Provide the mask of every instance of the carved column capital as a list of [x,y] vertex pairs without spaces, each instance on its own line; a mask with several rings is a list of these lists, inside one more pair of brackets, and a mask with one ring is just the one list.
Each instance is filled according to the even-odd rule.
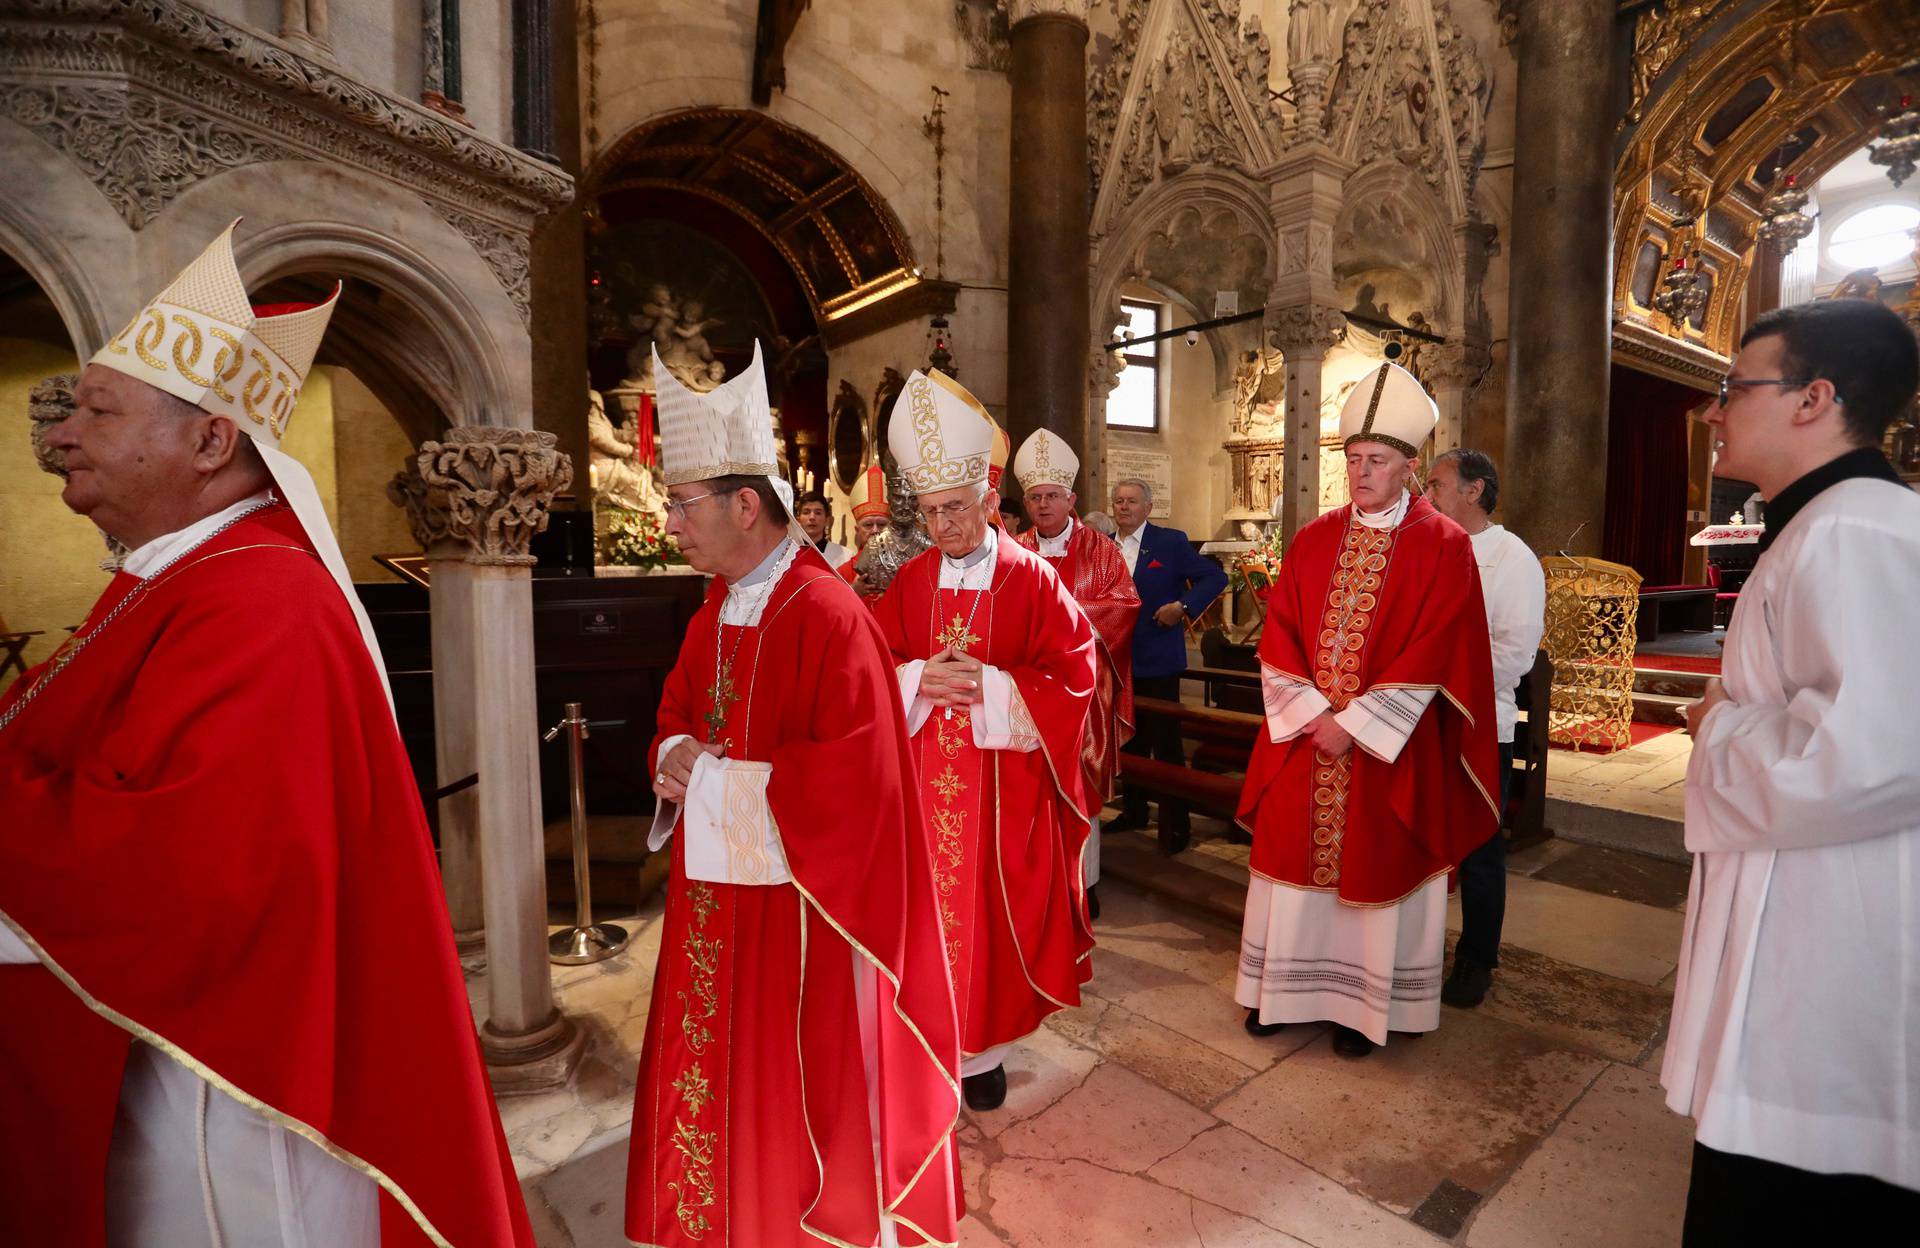
[[450,537],[468,545],[470,562],[482,565],[531,566],[535,561],[528,548],[532,536],[546,527],[551,499],[572,484],[573,462],[557,450],[557,436],[548,432],[493,426],[467,426],[451,429],[444,441],[423,443],[415,460],[425,486],[445,492]]
[[1064,18],[1086,25],[1089,13],[1089,0],[1008,0],[1007,7],[1009,29],[1031,18],[1040,17],[1055,17]]
[[1265,326],[1269,343],[1290,359],[1299,356],[1323,356],[1332,347],[1344,339],[1347,327],[1344,315],[1337,307],[1319,304],[1300,304],[1280,307],[1268,307],[1265,318]]
[[1490,352],[1485,345],[1470,342],[1457,341],[1426,347],[1422,353],[1424,379],[1436,389],[1463,389],[1478,379],[1490,365]]
[[423,552],[430,552],[436,544],[447,540],[451,535],[448,501],[444,490],[430,487],[422,476],[417,454],[408,458],[389,483],[386,490],[388,498],[405,512],[410,529]]
[[48,445],[46,438],[51,429],[71,415],[74,405],[73,393],[79,381],[78,374],[63,373],[48,377],[34,384],[29,392],[28,413],[30,424],[30,439],[35,459],[42,471],[65,478],[64,453]]

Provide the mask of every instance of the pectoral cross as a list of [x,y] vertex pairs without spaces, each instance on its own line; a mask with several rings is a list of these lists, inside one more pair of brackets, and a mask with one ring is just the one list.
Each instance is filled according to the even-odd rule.
[[715,681],[707,692],[712,705],[703,717],[709,729],[709,741],[717,740],[727,723],[729,708],[738,698],[729,666],[718,672]]
[[940,646],[952,648],[955,652],[965,652],[968,647],[979,642],[982,638],[970,633],[970,623],[963,621],[961,615],[956,611],[947,627],[935,637]]

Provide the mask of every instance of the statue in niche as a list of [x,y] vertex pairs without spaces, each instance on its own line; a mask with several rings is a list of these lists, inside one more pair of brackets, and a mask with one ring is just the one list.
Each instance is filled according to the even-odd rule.
[[1402,30],[1388,68],[1388,77],[1394,99],[1389,113],[1391,145],[1396,154],[1405,157],[1419,154],[1426,146],[1430,92],[1430,81],[1426,60],[1417,47],[1417,32],[1410,27]]
[[603,396],[589,388],[588,434],[591,478],[598,500],[608,505],[665,516],[666,497],[652,469],[636,461],[637,444],[629,427],[623,424],[616,426],[607,414]]
[[1179,172],[1198,159],[1195,121],[1196,97],[1199,86],[1191,41],[1184,31],[1178,31],[1173,38],[1153,89],[1154,122],[1161,151],[1160,166],[1165,173]]
[[1234,373],[1235,397],[1230,439],[1236,441],[1274,437],[1283,423],[1285,379],[1282,352],[1255,349],[1248,351]]

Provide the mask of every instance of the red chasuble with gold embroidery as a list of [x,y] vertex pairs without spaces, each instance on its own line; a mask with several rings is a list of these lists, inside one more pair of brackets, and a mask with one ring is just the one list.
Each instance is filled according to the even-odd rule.
[[130,1036],[152,1044],[234,1098],[314,1142],[381,1185],[382,1248],[430,1244],[502,1248],[534,1242],[482,1065],[427,825],[381,683],[348,605],[289,510],[276,505],[237,522],[146,581],[119,574],[61,654],[20,679],[0,703],[0,823],[0,916],[44,961],[0,969],[0,1243],[82,1247],[105,1242],[105,1163]]
[[921,794],[935,852],[935,877],[965,1052],[973,1055],[1030,1034],[1054,1010],[1079,1004],[1079,985],[1090,979],[1093,936],[1085,908],[1080,859],[1089,830],[1079,759],[1096,670],[1094,631],[1059,580],[1036,555],[1003,536],[996,542],[993,573],[984,592],[940,589],[941,554],[937,547],[911,559],[896,575],[875,611],[897,663],[929,658],[949,643],[1009,674],[1027,718],[1015,728],[1039,742],[1032,751],[976,748],[971,723],[980,706],[948,715],[936,708],[912,740]]
[[1257,652],[1263,667],[1282,679],[1312,686],[1338,711],[1374,689],[1436,690],[1395,762],[1387,763],[1355,746],[1336,760],[1319,751],[1306,733],[1275,745],[1262,732],[1249,767],[1237,818],[1255,837],[1251,866],[1258,874],[1289,886],[1337,893],[1342,901],[1358,905],[1395,904],[1458,863],[1496,831],[1497,760],[1490,647],[1471,538],[1422,498],[1414,498],[1397,528],[1380,531],[1350,522],[1351,504],[1305,525],[1289,545],[1268,600],[1268,614]]
[[[1087,802],[1095,810],[1114,794],[1121,746],[1132,736],[1135,727],[1131,673],[1131,643],[1140,608],[1138,592],[1115,541],[1076,521],[1068,539],[1067,554],[1059,558],[1041,555],[1053,566],[1094,627],[1099,659],[1099,673],[1082,761]],[[1031,527],[1017,537],[1022,545],[1039,553],[1039,534]]]
[[[641,1245],[753,1248],[876,1243],[883,1204],[894,1216],[902,1245],[956,1241],[959,1197],[950,1134],[959,1108],[957,1027],[940,939],[933,879],[894,679],[873,616],[813,549],[800,549],[768,598],[756,627],[719,624],[726,585],[717,579],[692,623],[664,691],[650,763],[668,738],[681,734],[726,744],[726,758],[772,764],[767,799],[793,881],[774,885],[732,885],[687,879],[683,824],[674,832],[663,934],[636,1093],[626,1200],[626,1234]],[[856,998],[858,974],[878,992],[865,1010]]]

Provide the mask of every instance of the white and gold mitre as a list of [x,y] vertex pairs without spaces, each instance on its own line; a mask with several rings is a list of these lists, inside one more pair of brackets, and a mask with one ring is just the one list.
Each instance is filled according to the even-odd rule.
[[917,496],[986,481],[996,426],[984,407],[958,383],[937,370],[925,373],[915,370],[908,379],[889,423],[888,443],[909,490]]
[[1044,485],[1055,485],[1069,492],[1073,491],[1080,465],[1077,457],[1065,440],[1045,429],[1037,429],[1022,445],[1013,460],[1012,469],[1023,491]]
[[227,416],[257,441],[277,448],[338,300],[340,287],[318,305],[253,307],[233,256],[232,237],[238,218],[89,361],[129,375],[214,414]]
[[849,494],[851,513],[856,522],[869,518],[889,516],[889,506],[883,469],[876,463],[868,467],[856,480]]
[[1003,427],[989,416],[989,420],[993,425],[993,440],[988,473],[988,483],[991,488],[998,490],[1011,454],[1011,443],[1010,436]]
[[1390,362],[1384,362],[1354,388],[1341,410],[1339,431],[1344,447],[1359,441],[1375,441],[1415,458],[1438,423],[1439,410],[1414,374]]
[[655,350],[652,364],[665,483],[670,486],[731,475],[778,477],[778,456],[758,339],[749,367],[704,395],[688,389],[665,367]]

